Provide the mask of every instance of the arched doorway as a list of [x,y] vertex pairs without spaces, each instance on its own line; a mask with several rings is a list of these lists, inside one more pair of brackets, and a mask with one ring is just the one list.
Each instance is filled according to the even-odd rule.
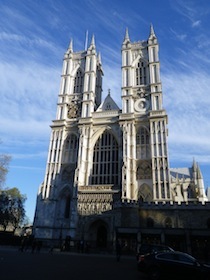
[[100,225],[97,230],[97,247],[102,248],[106,248],[107,246],[107,230],[105,226],[104,225]]
[[91,223],[88,228],[88,236],[86,236],[92,248],[98,248],[99,250],[103,249],[104,250],[108,249],[109,245],[109,225],[104,221],[100,219],[98,220],[96,220]]

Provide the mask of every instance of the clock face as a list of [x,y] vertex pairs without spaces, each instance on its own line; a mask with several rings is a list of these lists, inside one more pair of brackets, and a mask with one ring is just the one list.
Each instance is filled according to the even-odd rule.
[[144,98],[141,98],[137,100],[134,105],[135,111],[140,112],[138,113],[142,113],[146,112],[147,109],[148,111],[149,106],[149,102]]

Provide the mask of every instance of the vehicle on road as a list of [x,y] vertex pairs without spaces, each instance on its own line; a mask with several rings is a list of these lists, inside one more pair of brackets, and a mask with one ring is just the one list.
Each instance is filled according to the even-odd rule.
[[152,244],[142,243],[139,247],[137,254],[137,261],[139,261],[142,257],[143,259],[144,255],[150,254],[152,253],[174,251],[172,248],[166,245],[158,244]]
[[177,251],[169,251],[167,252],[156,252],[149,254],[143,255],[138,261],[138,270],[146,274],[150,280],[169,279],[188,279],[192,280],[196,279],[203,280],[210,280],[210,265],[204,264],[200,262],[195,258],[189,254]]

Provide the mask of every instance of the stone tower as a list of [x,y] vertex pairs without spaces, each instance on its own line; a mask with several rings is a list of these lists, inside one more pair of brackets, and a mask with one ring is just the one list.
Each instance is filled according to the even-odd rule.
[[158,40],[151,25],[148,39],[143,41],[131,42],[127,29],[122,45],[122,85],[121,89],[122,109],[120,109],[112,98],[110,90],[102,103],[102,81],[103,73],[100,53],[97,54],[94,35],[89,45],[84,51],[74,51],[72,39],[64,56],[56,118],[51,125],[51,136],[44,180],[39,189],[34,222],[34,237],[50,240],[59,240],[69,235],[74,240],[86,240],[94,247],[111,247],[120,231],[123,234],[132,230],[136,233],[141,227],[139,219],[139,209],[146,204],[148,209],[150,204],[201,202],[207,201],[204,190],[203,178],[198,166],[194,161],[191,168],[184,168],[170,169],[169,165],[167,139],[168,134],[167,125],[167,114],[163,107],[162,88],[160,76],[159,49]]
[[151,201],[155,200],[160,201],[169,201],[171,197],[169,186],[169,168],[167,146],[167,115],[165,111],[162,107],[162,89],[160,77],[160,69],[158,51],[158,42],[152,26],[151,27],[150,34],[147,41],[143,41],[131,43],[129,37],[127,29],[122,48],[122,77],[123,82],[122,87],[122,113],[120,117],[120,122],[123,132],[123,169],[122,198],[138,200],[139,198],[147,201]]

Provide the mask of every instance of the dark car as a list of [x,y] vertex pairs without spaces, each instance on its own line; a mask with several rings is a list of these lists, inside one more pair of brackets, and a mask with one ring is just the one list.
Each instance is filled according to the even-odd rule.
[[138,261],[138,270],[146,274],[151,280],[168,279],[187,279],[194,280],[192,279],[206,280],[210,280],[210,265],[204,264],[200,262],[192,256],[188,254],[182,252],[174,251],[170,251],[166,252],[158,252],[145,255]]
[[144,243],[140,245],[137,253],[137,261],[139,262],[140,259],[144,257],[144,255],[150,254],[152,253],[174,251],[172,248],[166,245],[158,244],[150,244]]

